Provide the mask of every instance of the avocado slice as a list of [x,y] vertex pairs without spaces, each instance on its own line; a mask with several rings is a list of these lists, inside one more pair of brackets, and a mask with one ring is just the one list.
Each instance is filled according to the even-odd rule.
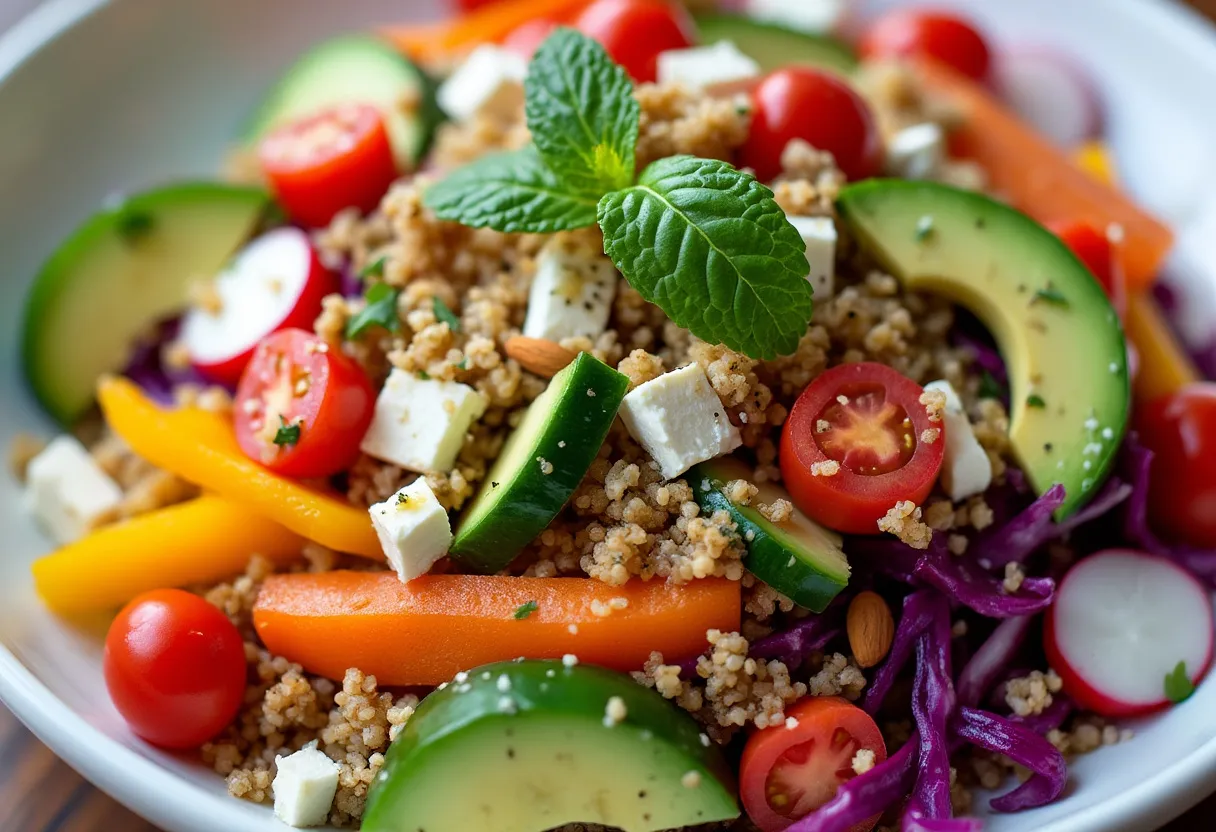
[[644,832],[732,819],[739,815],[732,774],[717,748],[705,742],[696,723],[661,696],[612,671],[560,661],[517,661],[487,665],[471,671],[426,697],[388,753],[382,770],[370,790],[361,828],[365,832],[467,832],[484,829],[496,832],[539,832],[573,822],[595,823],[632,832]]
[[848,45],[831,37],[803,32],[774,23],[759,21],[740,14],[722,13],[696,14],[695,19],[702,46],[725,40],[731,41],[744,53],[757,62],[765,73],[791,65],[807,65],[848,75],[856,69],[858,62],[856,55]]
[[268,96],[246,132],[246,143],[254,144],[269,132],[289,122],[310,116],[330,107],[345,103],[365,103],[377,106],[383,112],[400,171],[415,169],[428,150],[435,129],[443,118],[435,99],[435,84],[423,71],[389,44],[372,35],[352,34],[337,37],[317,45],[296,61]]
[[740,479],[751,481],[753,473],[741,460],[727,457],[700,464],[689,472],[687,479],[703,512],[710,513],[720,510],[728,511],[748,546],[746,565],[750,572],[798,604],[815,612],[822,612],[849,582],[851,568],[843,550],[843,539],[836,533],[821,526],[795,508],[793,518],[781,525],[774,524],[762,515],[755,506],[790,498],[786,491],[773,483],[757,483],[758,495],[746,506],[732,502],[723,491],[725,483]]
[[117,205],[95,214],[66,239],[43,266],[27,296],[21,349],[26,377],[39,401],[60,422],[69,426],[92,405],[97,377],[122,368],[137,337],[156,322],[186,306],[190,281],[215,274],[260,225],[272,204],[268,195],[259,189],[212,183],[188,183],[168,186],[129,197]]
[[628,388],[628,378],[587,353],[580,353],[576,359],[553,377],[547,389],[534,401],[508,440],[458,525],[448,554],[471,570],[487,573],[498,572],[553,521],[579,485],[600,450]]
[[991,331],[1008,366],[1012,405],[1010,439],[1019,462],[1039,495],[1055,483],[1063,484],[1067,496],[1055,515],[1060,520],[1074,513],[1092,498],[1114,464],[1129,418],[1129,382],[1124,334],[1114,309],[1090,272],[1056,236],[1019,211],[978,194],[930,183],[874,179],[844,188],[838,199],[839,213],[863,245],[910,290],[941,292],[975,314]]

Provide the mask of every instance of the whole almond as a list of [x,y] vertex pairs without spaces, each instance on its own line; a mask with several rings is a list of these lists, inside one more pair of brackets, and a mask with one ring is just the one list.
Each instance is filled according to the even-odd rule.
[[569,364],[577,357],[577,353],[549,340],[517,336],[507,339],[504,346],[507,356],[516,361],[525,369],[539,376],[550,378]]
[[892,614],[885,600],[879,595],[871,591],[863,591],[854,598],[848,608],[846,625],[849,644],[859,667],[868,668],[876,665],[886,657],[893,643],[895,630]]

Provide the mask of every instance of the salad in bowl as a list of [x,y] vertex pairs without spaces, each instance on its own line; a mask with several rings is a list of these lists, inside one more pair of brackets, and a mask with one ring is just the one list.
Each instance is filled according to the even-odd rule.
[[1173,233],[1121,192],[1102,135],[1102,103],[1089,79],[1062,55],[1005,53],[968,19],[918,7],[855,22],[835,3],[752,2],[742,9],[658,0],[498,0],[436,24],[339,35],[304,54],[269,94],[216,181],[170,183],[123,198],[86,220],[47,260],[28,297],[21,345],[28,384],[63,434],[20,439],[12,451],[30,512],[58,547],[31,568],[40,599],[59,616],[117,611],[105,639],[104,676],[112,704],[142,742],[195,756],[242,798],[298,828],[330,824],[380,832],[721,829],[774,831],[977,830],[973,807],[1012,813],[1053,803],[1068,788],[1070,758],[1135,738],[1126,721],[1187,700],[1212,664],[1216,531],[1206,453],[1216,395],[1177,341],[1154,285]]

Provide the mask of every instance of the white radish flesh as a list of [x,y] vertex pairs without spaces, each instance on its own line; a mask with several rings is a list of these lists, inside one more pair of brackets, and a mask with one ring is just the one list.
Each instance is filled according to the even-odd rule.
[[1083,705],[1108,715],[1143,713],[1166,704],[1164,679],[1181,662],[1185,662],[1188,676],[1195,681],[1203,676],[1211,662],[1213,645],[1213,618],[1210,594],[1191,574],[1166,560],[1135,551],[1112,550],[1095,554],[1076,565],[1062,581],[1047,623],[1047,652],[1057,672],[1064,678],[1066,690]]
[[1070,148],[1101,133],[1103,117],[1100,95],[1086,72],[1070,58],[1047,48],[1025,48],[1011,50],[998,59],[995,72],[996,84],[1003,98],[1025,121],[1063,148]]

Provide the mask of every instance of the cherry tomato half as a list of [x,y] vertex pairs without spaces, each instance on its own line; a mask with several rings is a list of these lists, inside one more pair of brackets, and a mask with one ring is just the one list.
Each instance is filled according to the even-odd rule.
[[374,106],[362,104],[345,104],[283,127],[266,136],[258,149],[261,166],[279,202],[291,217],[308,226],[323,227],[341,210],[352,206],[365,213],[375,208],[399,173],[382,113]]
[[158,746],[178,749],[195,748],[219,733],[235,717],[243,701],[246,682],[246,666],[243,640],[237,629],[222,612],[202,598],[182,590],[168,589],[145,593],[132,600],[113,621],[107,635],[103,658],[103,673],[113,703],[135,734]]
[[244,452],[273,471],[288,476],[304,478],[328,477],[352,465],[373,415],[376,395],[364,371],[354,360],[336,351],[313,333],[297,329],[285,329],[268,336],[258,346],[238,385],[234,409],[236,437]]
[[657,59],[661,52],[687,48],[693,45],[693,24],[682,8],[662,0],[598,0],[585,9],[575,22],[575,28],[599,42],[615,62],[621,65],[637,83],[652,82],[657,79]]
[[1116,249],[1107,234],[1085,221],[1054,222],[1048,226],[1089,269],[1106,293],[1121,320],[1127,312],[1128,297],[1125,277],[1117,255]]
[[781,171],[780,157],[791,139],[803,139],[819,150],[831,152],[842,171],[852,180],[866,179],[878,173],[882,163],[882,145],[878,129],[868,104],[843,80],[830,73],[805,67],[790,67],[768,75],[752,92],[753,118],[748,137],[741,150],[741,163],[756,170],[757,178],[765,182],[773,180]]
[[1216,383],[1201,382],[1187,385],[1177,392],[1152,402],[1139,413],[1137,420],[1141,441],[1155,453],[1150,476],[1149,499],[1150,517],[1154,525],[1167,535],[1195,546],[1216,548],[1216,465],[1211,464],[1216,457]]
[[[780,451],[782,477],[796,505],[809,516],[832,529],[854,534],[878,534],[877,521],[899,501],[910,500],[919,504],[927,497],[940,472],[944,451],[944,421],[931,422],[925,406],[919,401],[924,389],[888,366],[875,363],[854,363],[831,368],[813,381],[801,394],[784,425]],[[826,475],[821,464],[835,461],[840,468],[834,474]],[[926,431],[935,431],[932,442],[923,440]]]
[[555,21],[545,18],[536,18],[520,25],[509,33],[503,41],[503,47],[512,51],[530,60],[537,49],[559,25]]
[[[806,697],[785,712],[798,723],[790,728],[779,726],[756,731],[748,739],[740,762],[740,795],[748,817],[764,832],[779,832],[832,799],[841,785],[856,775],[851,762],[859,750],[873,751],[876,765],[886,760],[887,754],[882,734],[872,718],[858,707],[839,697]],[[868,832],[878,821],[876,817],[853,826],[850,832]]]
[[859,50],[864,58],[911,57],[929,57],[944,63],[971,78],[982,81],[989,75],[991,61],[991,51],[983,35],[969,22],[959,17],[943,12],[904,8],[894,10],[875,20],[862,37]]

